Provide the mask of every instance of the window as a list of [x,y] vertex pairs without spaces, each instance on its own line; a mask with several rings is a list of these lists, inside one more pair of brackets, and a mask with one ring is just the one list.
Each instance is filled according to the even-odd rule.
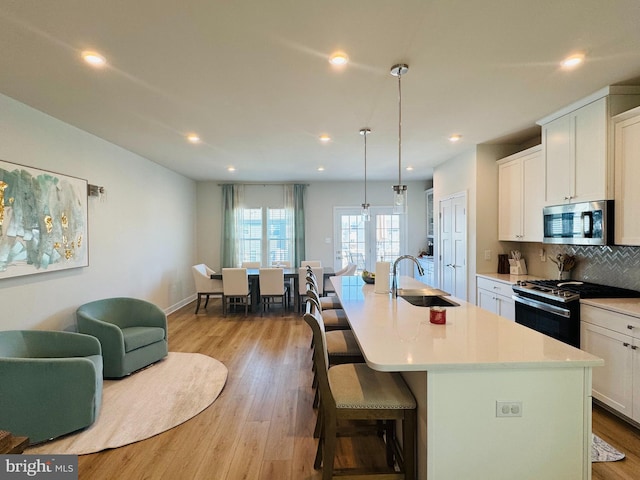
[[237,222],[239,233],[238,237],[240,262],[249,261],[257,261],[266,266],[282,261],[292,261],[291,255],[293,240],[293,224],[292,215],[288,214],[287,209],[281,208],[246,208],[238,210],[238,217]]
[[240,210],[238,225],[240,232],[239,238],[241,257],[241,262],[248,261],[261,261],[262,225],[262,208],[247,208]]

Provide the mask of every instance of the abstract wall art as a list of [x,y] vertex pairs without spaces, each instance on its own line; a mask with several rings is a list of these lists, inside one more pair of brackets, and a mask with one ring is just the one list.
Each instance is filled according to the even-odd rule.
[[87,180],[7,162],[0,160],[0,279],[24,275],[88,266],[87,217]]

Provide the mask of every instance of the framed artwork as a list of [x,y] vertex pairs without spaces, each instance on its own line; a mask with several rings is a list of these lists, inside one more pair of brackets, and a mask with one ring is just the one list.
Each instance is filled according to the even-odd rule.
[[88,209],[87,180],[7,162],[0,160],[0,279],[12,277],[88,266],[88,248],[87,239]]

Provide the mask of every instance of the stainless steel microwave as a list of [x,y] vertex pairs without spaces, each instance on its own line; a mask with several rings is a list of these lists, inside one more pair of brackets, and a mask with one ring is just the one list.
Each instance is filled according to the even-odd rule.
[[597,201],[544,207],[543,214],[544,243],[582,245],[607,245],[613,242],[613,223],[614,215],[613,210],[614,204],[613,200]]

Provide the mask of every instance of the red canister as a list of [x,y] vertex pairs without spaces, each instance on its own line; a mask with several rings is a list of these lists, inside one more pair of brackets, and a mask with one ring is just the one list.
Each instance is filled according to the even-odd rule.
[[442,307],[436,307],[430,307],[430,322],[434,324],[446,324],[446,309]]

